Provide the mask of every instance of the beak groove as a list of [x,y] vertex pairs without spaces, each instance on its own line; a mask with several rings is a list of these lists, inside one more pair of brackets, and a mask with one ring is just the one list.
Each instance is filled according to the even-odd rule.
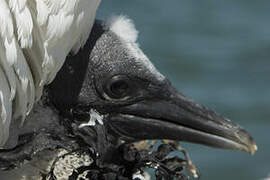
[[169,139],[196,143],[218,148],[239,150],[254,154],[258,149],[253,139],[246,130],[245,130],[238,125],[233,123],[229,120],[219,115],[213,111],[200,105],[195,103],[176,91],[173,87],[169,86],[166,95],[166,97],[158,96],[150,100],[146,100],[121,108],[119,112],[112,116],[110,120],[110,124],[125,137],[131,137],[135,140],[152,139]]

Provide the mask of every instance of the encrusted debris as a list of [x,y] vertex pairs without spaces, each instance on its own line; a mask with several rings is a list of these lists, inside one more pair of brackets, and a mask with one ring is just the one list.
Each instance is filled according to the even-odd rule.
[[[154,144],[150,141],[141,142],[141,144],[147,144],[146,148],[146,149],[136,149],[138,143],[132,144],[127,144],[122,146],[117,150],[118,156],[118,163],[100,163],[98,154],[87,148],[85,151],[80,150],[68,153],[67,152],[56,159],[49,174],[44,177],[44,180],[55,180],[61,179],[63,170],[70,169],[68,176],[70,180],[81,180],[86,179],[100,180],[98,179],[111,180],[116,179],[123,180],[127,180],[131,179],[136,180],[150,180],[149,172],[152,169],[157,180],[172,180],[170,179],[184,180],[189,179],[189,174],[195,178],[199,177],[197,169],[190,159],[188,154],[177,142],[164,140],[154,151],[152,145]],[[183,153],[184,158],[177,156],[170,156],[171,152],[179,151]],[[188,173],[188,175],[184,172],[185,168]],[[147,149],[147,148],[152,147],[151,149]]]

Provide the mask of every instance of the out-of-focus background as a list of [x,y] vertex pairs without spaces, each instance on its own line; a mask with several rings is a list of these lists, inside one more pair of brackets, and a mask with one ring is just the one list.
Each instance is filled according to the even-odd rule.
[[270,172],[270,0],[264,0],[257,1],[251,0],[222,0],[218,1],[210,0],[172,0],[168,1],[162,0],[103,0],[99,9],[97,18],[104,19],[112,15],[124,14],[133,19],[140,33],[139,40],[141,47],[159,70],[168,77],[179,90],[192,99],[213,109],[245,127],[254,137],[259,148],[258,152],[253,156],[243,153],[224,150],[219,150],[201,146],[202,145],[182,144],[190,153],[192,159],[202,174],[201,180],[259,180],[267,177]]

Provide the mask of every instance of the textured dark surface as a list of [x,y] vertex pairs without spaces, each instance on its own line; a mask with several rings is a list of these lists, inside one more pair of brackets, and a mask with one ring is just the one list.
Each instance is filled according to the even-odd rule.
[[[174,157],[169,157],[170,153],[176,150],[171,145],[167,144],[160,144],[158,148],[154,151],[146,150],[138,150],[132,147],[132,145],[126,145],[119,148],[116,155],[118,162],[114,164],[112,163],[101,164],[95,154],[88,152],[93,159],[92,164],[87,166],[81,166],[73,170],[73,173],[69,176],[69,180],[74,180],[79,179],[80,175],[85,174],[86,179],[101,180],[115,180],[113,179],[122,180],[128,180],[132,179],[135,173],[143,176],[145,172],[149,171],[150,169],[154,169],[156,179],[172,180],[170,179],[185,180],[189,177],[183,173],[184,168],[187,168],[187,162],[186,160],[176,156]],[[49,178],[49,180],[53,180],[57,179],[54,173],[54,169],[52,169],[52,172],[44,177],[44,180]],[[86,152],[80,151],[76,152],[82,154]]]

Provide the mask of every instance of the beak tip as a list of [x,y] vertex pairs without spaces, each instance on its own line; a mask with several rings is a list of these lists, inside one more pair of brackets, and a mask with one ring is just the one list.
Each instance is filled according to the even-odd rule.
[[249,151],[251,155],[254,155],[257,150],[258,150],[258,147],[255,143],[253,144],[249,147]]
[[237,137],[239,143],[243,145],[244,146],[242,146],[244,151],[250,153],[248,154],[254,155],[257,150],[258,150],[258,146],[256,145],[255,141],[251,135],[244,129],[240,127],[237,131],[237,133],[235,133],[235,137]]

